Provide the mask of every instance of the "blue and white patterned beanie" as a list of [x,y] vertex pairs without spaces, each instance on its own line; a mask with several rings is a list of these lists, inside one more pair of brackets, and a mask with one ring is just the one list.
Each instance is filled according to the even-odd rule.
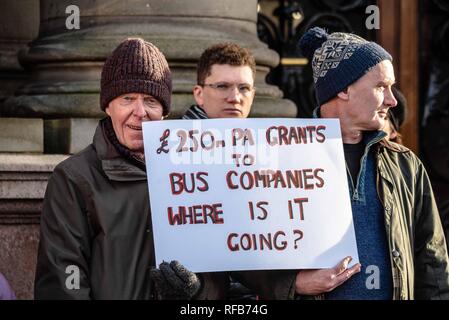
[[312,62],[313,76],[317,100],[319,105],[324,104],[357,80],[380,62],[386,60],[392,61],[392,57],[388,52],[375,42],[369,42],[362,38],[354,34],[338,32],[329,34],[323,29],[318,27],[314,27],[306,32],[299,41],[298,46],[304,56]]

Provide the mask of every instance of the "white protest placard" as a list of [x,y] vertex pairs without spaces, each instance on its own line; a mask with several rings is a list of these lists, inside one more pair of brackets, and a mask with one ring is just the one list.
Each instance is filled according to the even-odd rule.
[[358,263],[358,257],[351,210],[339,121],[335,119],[216,119],[212,120],[188,120],[150,121],[143,124],[144,142],[157,266],[162,261],[178,260],[191,271],[197,272],[243,270],[329,268],[334,266],[346,256],[353,256],[352,264]]

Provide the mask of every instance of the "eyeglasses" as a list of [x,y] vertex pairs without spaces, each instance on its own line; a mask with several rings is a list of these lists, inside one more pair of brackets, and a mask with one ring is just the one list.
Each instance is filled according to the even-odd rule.
[[250,97],[252,93],[255,89],[255,87],[249,84],[244,83],[240,84],[235,84],[224,82],[216,82],[218,83],[204,84],[199,84],[202,86],[206,86],[212,88],[218,92],[222,97],[227,97],[234,89],[236,87],[241,95],[245,97]]

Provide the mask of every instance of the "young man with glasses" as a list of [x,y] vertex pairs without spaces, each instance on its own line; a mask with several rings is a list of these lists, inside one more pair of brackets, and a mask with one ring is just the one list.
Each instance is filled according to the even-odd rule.
[[250,51],[233,43],[220,43],[207,48],[200,57],[197,70],[197,84],[193,89],[193,93],[196,104],[190,107],[183,117],[183,119],[205,119],[228,118],[248,118],[255,95],[255,89],[254,84],[256,72],[256,67],[255,60]]
[[[256,67],[255,58],[249,50],[241,47],[233,43],[219,43],[208,48],[203,52],[199,60],[197,70],[197,84],[193,89],[194,98],[197,104],[190,107],[183,117],[183,119],[206,119],[229,118],[247,118],[251,109],[255,94],[255,89],[254,85],[256,73]],[[227,294],[227,299],[255,299],[255,295],[242,285],[231,278],[230,281],[230,287]]]
[[[191,106],[181,119],[206,119],[229,118],[248,118],[255,95],[254,83],[256,72],[255,58],[250,51],[233,43],[219,43],[208,48],[203,52],[199,60],[197,70],[197,83],[192,90],[196,104]],[[254,299],[255,295],[239,283],[227,278],[227,273],[211,273],[193,274],[177,261],[164,262],[157,268],[153,268],[151,272],[156,288],[160,295],[160,299],[175,299],[196,297],[200,288],[221,288],[226,291],[229,279],[230,287],[226,295],[226,299]]]

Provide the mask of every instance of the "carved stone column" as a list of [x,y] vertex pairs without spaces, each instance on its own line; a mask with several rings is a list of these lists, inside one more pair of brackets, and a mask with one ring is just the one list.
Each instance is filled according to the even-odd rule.
[[[252,116],[296,116],[296,108],[292,102],[282,99],[282,92],[276,87],[265,84],[265,79],[270,67],[276,66],[279,61],[278,55],[258,39],[256,27],[257,13],[257,0],[240,1],[236,0],[213,1],[205,0],[134,0],[124,1],[94,0],[41,0],[40,14],[41,18],[39,37],[31,46],[29,52],[21,57],[21,63],[32,67],[32,76],[29,82],[17,92],[18,96],[8,100],[6,104],[6,111],[10,115],[28,117],[37,116],[45,119],[56,118],[88,118],[104,116],[99,107],[99,81],[102,64],[109,53],[125,38],[135,36],[142,37],[158,46],[166,56],[174,75],[173,117],[178,117],[193,100],[191,91],[196,79],[196,63],[201,53],[207,46],[222,41],[234,41],[252,50],[256,57],[258,68],[256,85],[258,89]],[[80,30],[67,30],[66,25],[66,7],[75,3],[80,9]]]
[[43,152],[43,123],[41,119],[12,119],[1,118],[4,112],[3,103],[8,97],[12,96],[17,89],[25,83],[30,74],[21,67],[18,58],[19,52],[26,52],[28,43],[37,37],[39,25],[39,4],[38,0],[23,0],[19,1],[11,0],[4,0],[0,2],[0,112],[0,152]]
[[4,99],[13,94],[16,89],[25,81],[28,75],[23,69],[18,60],[18,55],[19,51],[27,49],[27,44],[37,37],[39,24],[39,2],[36,0],[24,0],[18,1],[4,0],[0,2],[0,99],[0,104]]

